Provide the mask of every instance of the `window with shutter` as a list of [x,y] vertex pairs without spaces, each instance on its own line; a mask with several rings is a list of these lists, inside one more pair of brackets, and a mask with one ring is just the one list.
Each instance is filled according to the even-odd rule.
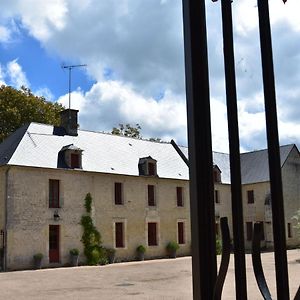
[[148,246],[154,246],[158,245],[157,238],[157,223],[153,222],[149,222],[151,223],[148,223]]
[[183,189],[182,187],[178,187],[176,188],[177,194],[177,205],[178,207],[182,207],[184,206],[183,201]]
[[124,246],[124,223],[120,222],[116,222],[115,225],[115,242],[116,248],[123,248]]
[[115,204],[118,205],[122,205],[123,203],[123,194],[122,189],[123,191],[122,187],[123,187],[122,183],[118,182],[115,182]]
[[154,185],[148,185],[148,206],[156,206],[155,195],[155,189]]
[[148,162],[148,175],[150,176],[154,176],[156,175],[155,168],[155,164],[151,162]]
[[59,180],[55,180],[51,179],[49,181],[49,208],[58,208],[60,207],[59,186]]
[[246,222],[247,239],[247,241],[251,241],[252,240],[253,228],[252,222]]
[[184,222],[178,222],[178,244],[185,244],[184,229]]
[[80,168],[79,154],[75,153],[71,153],[71,168]]
[[217,190],[215,190],[215,202],[216,204],[220,204],[220,202],[219,191]]
[[253,190],[249,190],[248,192],[247,190],[247,194],[248,202],[249,204],[254,203],[254,191]]
[[292,228],[291,223],[286,224],[288,225],[288,238],[292,238]]

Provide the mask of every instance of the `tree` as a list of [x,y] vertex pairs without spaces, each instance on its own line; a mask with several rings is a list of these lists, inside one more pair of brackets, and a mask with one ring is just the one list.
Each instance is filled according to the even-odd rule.
[[61,104],[49,102],[43,97],[35,96],[30,90],[30,89],[22,86],[20,90],[14,88],[9,86],[2,85],[0,88],[0,143],[9,135],[17,129],[27,123],[36,122],[54,125],[59,125],[60,119],[59,114],[64,108]]
[[119,124],[119,127],[113,127],[111,133],[115,135],[126,136],[130,137],[137,138],[141,139],[142,137],[140,131],[141,131],[141,127],[138,123],[134,125],[136,126],[135,127],[130,125],[131,124],[126,124],[124,127],[124,124]]

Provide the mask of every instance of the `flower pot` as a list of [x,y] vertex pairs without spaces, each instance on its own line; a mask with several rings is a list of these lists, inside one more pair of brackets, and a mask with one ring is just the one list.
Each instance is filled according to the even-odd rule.
[[137,259],[140,261],[144,261],[145,254],[142,252],[138,252],[137,255]]
[[111,253],[108,255],[108,259],[110,265],[111,264],[115,262],[115,253]]
[[71,257],[71,266],[73,267],[78,266],[78,261],[79,255],[70,255]]
[[169,251],[168,255],[169,253],[169,258],[176,258],[176,252],[178,251],[174,250],[169,250],[168,253]]
[[39,258],[35,257],[34,260],[34,265],[35,269],[41,269],[42,265],[42,258],[38,257]]

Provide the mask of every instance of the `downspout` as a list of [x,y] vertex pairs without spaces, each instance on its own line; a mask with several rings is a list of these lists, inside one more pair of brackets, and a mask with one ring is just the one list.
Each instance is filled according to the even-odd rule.
[[4,243],[3,248],[4,252],[3,257],[3,270],[6,271],[7,259],[7,223],[8,205],[8,184],[9,172],[11,167],[9,166],[8,166],[5,172],[5,205],[4,224]]

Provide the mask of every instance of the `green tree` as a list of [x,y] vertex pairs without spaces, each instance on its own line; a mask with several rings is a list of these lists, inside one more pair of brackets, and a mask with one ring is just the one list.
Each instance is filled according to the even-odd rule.
[[0,88],[0,143],[10,134],[20,127],[29,122],[36,122],[54,125],[59,125],[60,118],[59,113],[64,109],[63,106],[57,103],[48,102],[44,97],[35,96],[27,87],[23,87],[19,90],[9,86],[2,85]]
[[136,126],[132,126],[129,124],[119,124],[119,127],[113,127],[111,133],[115,135],[127,136],[130,137],[142,139],[141,132],[141,127],[138,123],[134,125]]

